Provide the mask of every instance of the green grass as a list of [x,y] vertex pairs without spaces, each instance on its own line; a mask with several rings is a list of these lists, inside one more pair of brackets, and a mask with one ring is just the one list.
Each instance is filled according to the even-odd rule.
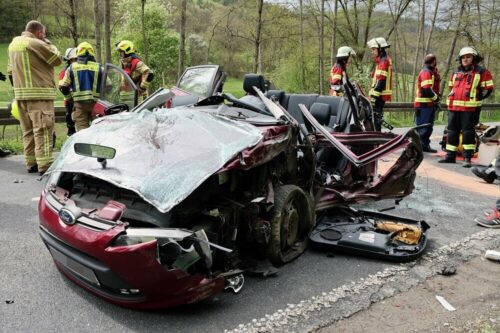
[[[23,150],[22,133],[20,125],[6,125],[4,126],[0,126],[0,148],[9,150],[16,154],[22,154]],[[67,129],[65,123],[57,123],[55,126],[55,130],[57,139],[56,140],[55,151],[59,151],[67,138]]]
[[243,83],[242,79],[230,77],[228,77],[225,82],[224,85],[224,92],[226,92],[230,93],[236,97],[239,98],[244,97],[245,93],[243,89]]

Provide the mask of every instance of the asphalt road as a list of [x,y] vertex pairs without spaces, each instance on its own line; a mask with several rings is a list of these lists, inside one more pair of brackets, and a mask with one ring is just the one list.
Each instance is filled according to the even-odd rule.
[[[152,312],[137,311],[121,308],[106,302],[84,291],[62,276],[56,269],[48,252],[38,235],[37,202],[43,183],[37,180],[37,176],[25,173],[22,155],[0,159],[0,331],[9,332],[35,331],[40,332],[64,331],[125,332],[129,331],[216,332],[238,328],[240,324],[248,323],[310,298],[380,271],[397,265],[380,261],[336,254],[332,256],[322,252],[310,250],[293,262],[281,268],[277,277],[265,278],[247,277],[244,288],[239,294],[223,293],[213,299],[192,305]],[[438,155],[426,154],[424,161],[419,169],[415,192],[388,213],[396,215],[426,220],[430,224],[428,253],[445,245],[484,230],[472,222],[474,217],[482,214],[485,209],[492,207],[500,192],[498,185],[485,184],[460,165],[438,165]],[[383,201],[369,207],[377,209],[394,206],[394,201]],[[442,129],[437,127],[433,139],[435,147]]]

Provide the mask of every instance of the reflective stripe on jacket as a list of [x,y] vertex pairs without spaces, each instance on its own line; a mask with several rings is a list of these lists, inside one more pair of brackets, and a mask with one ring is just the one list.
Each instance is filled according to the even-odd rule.
[[[375,58],[376,67],[374,71],[372,71],[371,76],[372,77],[371,88],[368,95],[375,97],[381,97],[385,101],[390,101],[392,94],[392,59],[387,55]],[[376,88],[379,82],[380,81],[386,81],[383,85],[381,90],[377,89]]]
[[461,66],[451,75],[449,83],[450,93],[447,100],[448,109],[451,111],[468,112],[475,111],[477,108],[482,106],[482,94],[483,90],[494,90],[493,82],[491,72],[477,65],[467,71]]
[[17,100],[54,100],[56,96],[56,86],[54,80],[54,67],[60,65],[62,61],[60,54],[56,47],[45,41],[37,39],[32,33],[25,31],[19,36],[14,38],[8,48],[9,55],[8,72],[13,77],[14,95]]
[[420,72],[417,79],[416,88],[416,94],[414,106],[415,108],[422,107],[427,107],[435,105],[438,98],[439,89],[440,85],[440,78],[439,74],[436,69],[426,65]]
[[71,87],[74,102],[87,101],[95,101],[99,96],[99,89],[101,82],[101,76],[102,74],[101,65],[92,61],[88,61],[85,63],[80,63],[76,62],[70,65],[66,71],[64,78],[59,83],[60,86],[71,86]]

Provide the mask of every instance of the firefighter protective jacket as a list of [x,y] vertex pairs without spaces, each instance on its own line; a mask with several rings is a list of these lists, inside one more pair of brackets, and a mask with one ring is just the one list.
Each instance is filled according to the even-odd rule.
[[372,77],[371,88],[369,92],[369,95],[376,98],[380,97],[383,101],[391,101],[392,89],[392,60],[387,54],[383,54],[385,55],[380,56],[375,59],[376,68],[372,71],[371,76]]
[[80,62],[80,58],[78,62],[72,63],[67,69],[63,79],[59,83],[59,87],[71,87],[74,102],[95,101],[99,98],[99,89],[101,84],[102,68],[100,64],[93,61]]
[[332,89],[332,87],[338,85],[342,85],[342,81],[344,70],[344,69],[341,64],[337,63],[335,63],[330,72],[330,85],[331,87],[330,92],[330,96],[341,96],[345,95],[341,92],[336,91]]
[[25,31],[19,36],[14,38],[8,48],[9,56],[8,72],[13,78],[14,93],[16,100],[54,100],[56,96],[56,85],[54,81],[54,67],[60,65],[62,61],[60,54],[56,47],[45,41],[37,39],[31,32]]
[[434,106],[438,101],[440,82],[440,76],[436,68],[434,68],[429,65],[425,65],[418,75],[416,86],[416,95],[414,105],[415,108],[422,107],[427,107]]
[[147,90],[149,87],[151,79],[148,80],[148,77],[152,72],[149,67],[142,62],[138,57],[133,57],[130,62],[126,64],[127,65],[122,64],[122,68],[137,86],[138,87],[143,90]]
[[478,65],[473,65],[470,69],[466,69],[462,66],[459,66],[455,72],[451,75],[449,83],[450,93],[448,97],[447,103],[449,111],[468,112],[475,111],[475,109],[482,106],[482,101],[484,94],[489,91],[491,92],[494,88],[493,79],[490,71]]

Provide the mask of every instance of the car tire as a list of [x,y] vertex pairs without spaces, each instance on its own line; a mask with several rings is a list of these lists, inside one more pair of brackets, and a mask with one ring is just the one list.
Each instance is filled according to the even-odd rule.
[[295,185],[284,185],[277,188],[275,192],[274,206],[271,211],[271,233],[267,253],[268,258],[274,265],[281,265],[293,260],[303,253],[306,248],[308,235],[313,225],[314,219],[314,207],[311,207],[311,201],[301,188]]

